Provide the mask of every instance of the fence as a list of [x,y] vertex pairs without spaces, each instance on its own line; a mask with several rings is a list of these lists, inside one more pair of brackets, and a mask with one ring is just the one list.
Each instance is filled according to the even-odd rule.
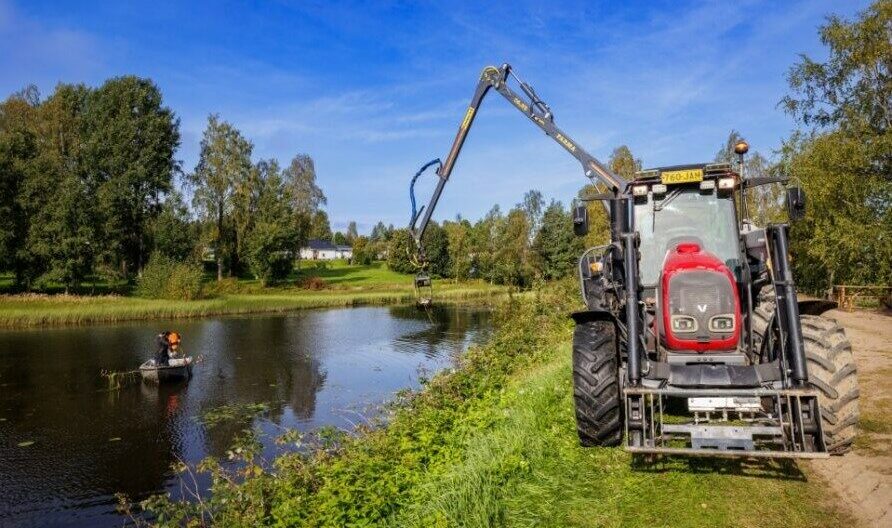
[[833,285],[833,291],[834,297],[840,308],[849,311],[853,310],[856,306],[871,305],[873,303],[865,303],[865,301],[874,301],[880,307],[884,306],[888,308],[892,308],[892,286],[852,285]]

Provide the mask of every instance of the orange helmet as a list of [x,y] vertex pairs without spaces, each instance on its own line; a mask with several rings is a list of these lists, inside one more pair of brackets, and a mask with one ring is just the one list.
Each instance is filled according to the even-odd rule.
[[173,345],[175,344],[179,344],[181,340],[181,336],[177,333],[175,332],[171,332],[168,336],[168,342]]

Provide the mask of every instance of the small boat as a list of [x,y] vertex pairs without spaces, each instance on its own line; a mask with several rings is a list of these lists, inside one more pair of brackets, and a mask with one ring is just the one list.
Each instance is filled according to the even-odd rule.
[[151,359],[143,363],[139,368],[140,373],[143,379],[155,383],[162,383],[172,381],[181,381],[191,378],[193,360],[192,357],[169,359],[169,365],[156,365],[155,360]]

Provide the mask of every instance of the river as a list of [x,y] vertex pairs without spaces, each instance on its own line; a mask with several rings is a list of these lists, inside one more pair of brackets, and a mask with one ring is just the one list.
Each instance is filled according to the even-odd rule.
[[[136,500],[167,490],[176,494],[179,482],[169,467],[178,460],[193,464],[209,455],[223,458],[235,435],[248,425],[260,432],[266,454],[274,453],[273,437],[284,428],[308,431],[325,425],[349,430],[373,417],[379,407],[401,389],[419,387],[420,379],[450,365],[459,352],[488,335],[490,314],[481,308],[446,305],[426,313],[407,306],[309,310],[274,316],[224,317],[195,320],[134,322],[124,324],[9,331],[0,331],[0,526],[120,526],[124,520],[115,513],[115,492],[121,492]],[[124,371],[134,368],[151,355],[154,336],[163,329],[178,330],[184,337],[183,350],[200,360],[189,383],[155,386],[135,379],[118,390],[110,390],[101,370]],[[208,413],[223,408],[241,408],[250,404],[263,404],[266,410],[242,423],[207,423]]]

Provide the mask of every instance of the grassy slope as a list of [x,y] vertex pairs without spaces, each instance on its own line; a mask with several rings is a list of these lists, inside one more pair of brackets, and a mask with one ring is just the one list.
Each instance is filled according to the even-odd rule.
[[[329,285],[328,289],[313,291],[290,286],[263,289],[252,281],[239,281],[232,293],[220,293],[209,299],[190,301],[171,301],[122,296],[84,296],[0,295],[0,326],[9,328],[48,325],[90,323],[142,319],[193,317],[224,314],[276,312],[305,308],[408,302],[414,299],[411,276],[392,272],[380,263],[369,266],[351,266],[341,263],[336,263],[327,269],[306,269],[305,275],[320,277]],[[500,290],[479,282],[453,283],[437,281],[435,293],[438,299],[453,300],[489,295]]]
[[652,465],[635,465],[628,454],[619,449],[579,448],[574,428],[569,346],[560,346],[556,359],[514,378],[492,408],[481,410],[493,425],[464,439],[462,457],[444,472],[429,477],[419,485],[424,492],[412,501],[392,524],[402,526],[488,526],[492,525],[517,526],[647,527],[660,526],[799,526],[803,527],[840,526],[847,520],[830,506],[831,502],[821,484],[807,481],[795,464],[676,460]]
[[347,441],[335,456],[324,450],[309,456],[281,455],[272,471],[248,466],[246,483],[235,486],[220,478],[212,496],[200,507],[171,503],[163,499],[151,508],[174,526],[186,517],[212,514],[218,526],[607,526],[640,527],[667,526],[760,526],[827,527],[853,523],[833,507],[833,499],[819,482],[805,478],[796,464],[676,460],[648,466],[635,465],[629,455],[620,449],[580,449],[575,435],[570,374],[570,324],[565,316],[569,295],[534,295],[507,303],[497,313],[498,328],[488,345],[468,351],[459,370],[435,377],[423,392],[395,412],[388,426]]

